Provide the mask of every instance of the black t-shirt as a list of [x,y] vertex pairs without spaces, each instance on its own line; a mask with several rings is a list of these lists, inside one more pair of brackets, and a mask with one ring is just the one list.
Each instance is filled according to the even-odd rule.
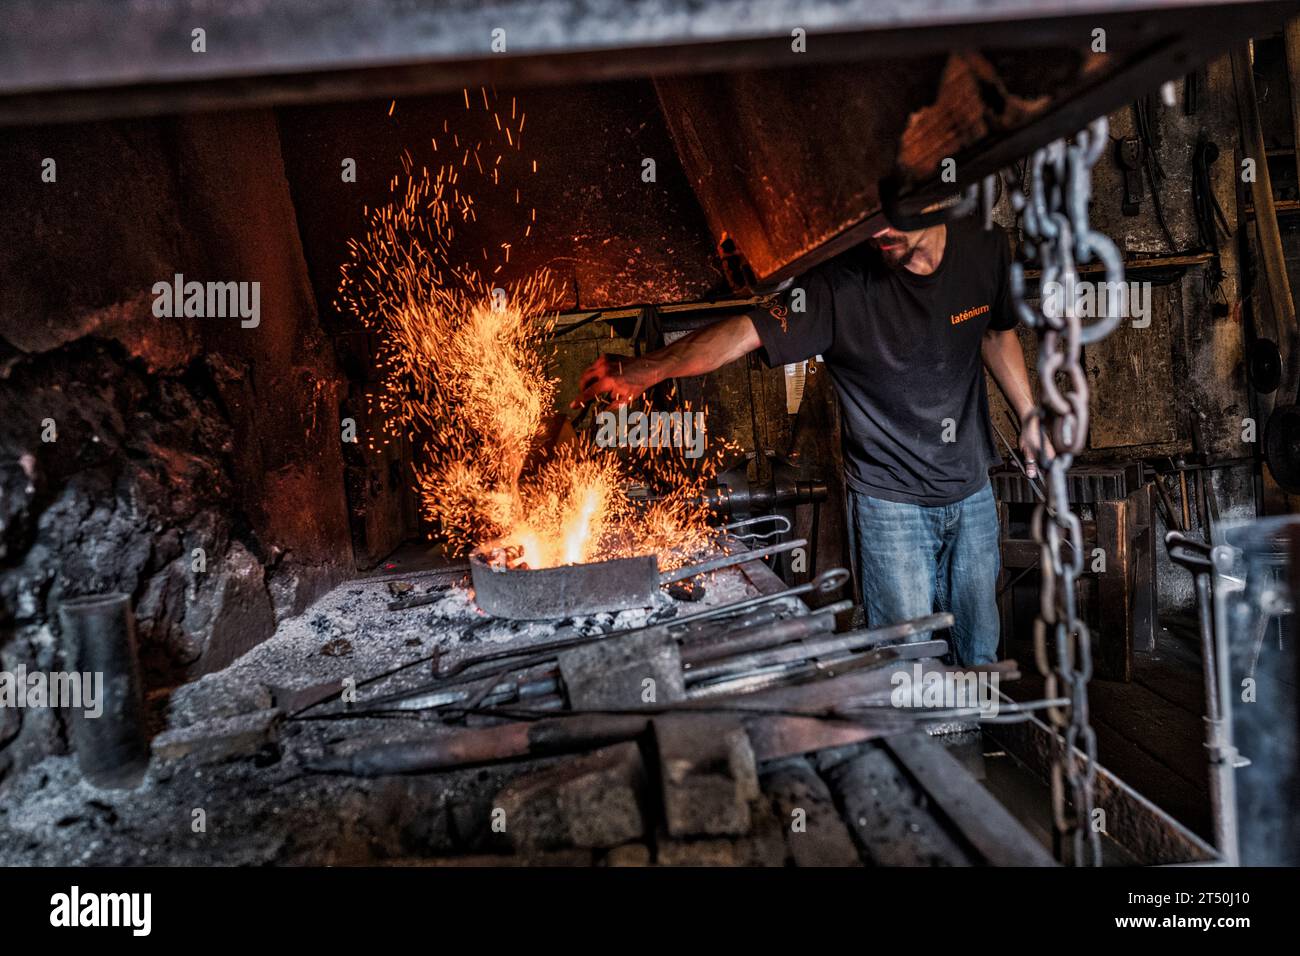
[[[855,247],[804,275],[770,304],[751,311],[768,365],[783,365],[822,355],[835,384],[843,411],[845,470],[849,486],[864,494],[887,500],[932,506],[953,503],[979,490],[1000,458],[991,434],[981,344],[986,329],[1007,330],[1016,325],[1008,290],[1009,244],[1001,228],[986,232],[974,219],[948,224],[945,248],[939,267],[928,276],[887,267],[867,245]],[[803,291],[804,311],[799,313],[796,290]]]

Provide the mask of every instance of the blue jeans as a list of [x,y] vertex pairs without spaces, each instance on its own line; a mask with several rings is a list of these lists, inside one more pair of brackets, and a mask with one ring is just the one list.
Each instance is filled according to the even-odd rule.
[[950,649],[957,664],[969,666],[996,661],[1000,629],[996,592],[1000,563],[998,515],[990,484],[979,491],[953,504],[932,507],[873,498],[850,489],[852,516],[868,626],[877,627],[941,611],[951,612],[956,620],[950,634]]

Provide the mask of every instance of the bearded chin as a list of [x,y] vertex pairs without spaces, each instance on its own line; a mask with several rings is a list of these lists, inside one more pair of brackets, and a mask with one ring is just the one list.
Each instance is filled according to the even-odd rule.
[[892,254],[881,251],[880,255],[886,266],[892,269],[899,269],[905,267],[911,260],[916,252],[915,247],[912,247],[895,254]]

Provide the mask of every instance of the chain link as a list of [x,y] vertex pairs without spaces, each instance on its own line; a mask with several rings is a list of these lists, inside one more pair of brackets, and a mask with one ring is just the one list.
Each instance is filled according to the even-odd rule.
[[[1079,264],[1097,259],[1102,263],[1107,283],[1124,281],[1123,260],[1115,244],[1090,228],[1088,220],[1092,170],[1108,142],[1106,118],[1100,118],[1069,142],[1060,139],[1035,152],[1029,159],[1022,188],[1011,191],[1012,204],[1022,223],[1024,261],[1041,269],[1038,307],[1028,304],[1023,262],[1011,264],[1011,295],[1019,317],[1036,333],[1039,400],[1030,416],[1040,424],[1037,456],[1046,476],[1046,500],[1036,506],[1031,529],[1041,548],[1040,610],[1034,626],[1034,653],[1048,699],[1057,698],[1063,686],[1070,705],[1047,710],[1054,731],[1051,782],[1058,859],[1065,861],[1065,848],[1071,846],[1074,865],[1101,865],[1100,834],[1092,824],[1096,770],[1096,737],[1089,723],[1087,686],[1093,672],[1089,629],[1078,613],[1076,583],[1084,568],[1081,519],[1070,509],[1067,474],[1075,455],[1083,450],[1087,440],[1089,387],[1082,361],[1082,346],[1100,341],[1118,325],[1122,314],[1105,315],[1085,325],[1079,313]],[[1073,759],[1076,748],[1083,754],[1083,761]]]

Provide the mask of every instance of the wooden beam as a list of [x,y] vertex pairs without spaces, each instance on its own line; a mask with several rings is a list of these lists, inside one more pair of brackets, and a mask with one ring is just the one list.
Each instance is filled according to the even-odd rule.
[[1286,373],[1281,395],[1285,401],[1294,401],[1300,381],[1300,335],[1297,330],[1296,317],[1278,224],[1253,75],[1253,58],[1250,43],[1245,43],[1234,48],[1231,55],[1238,108],[1243,155],[1254,161],[1254,180],[1249,183],[1261,256],[1274,322],[1274,337],[1283,352]]
[[1000,866],[1057,866],[1052,856],[1001,803],[975,781],[949,752],[923,732],[884,738],[883,743],[981,857],[990,864]]

